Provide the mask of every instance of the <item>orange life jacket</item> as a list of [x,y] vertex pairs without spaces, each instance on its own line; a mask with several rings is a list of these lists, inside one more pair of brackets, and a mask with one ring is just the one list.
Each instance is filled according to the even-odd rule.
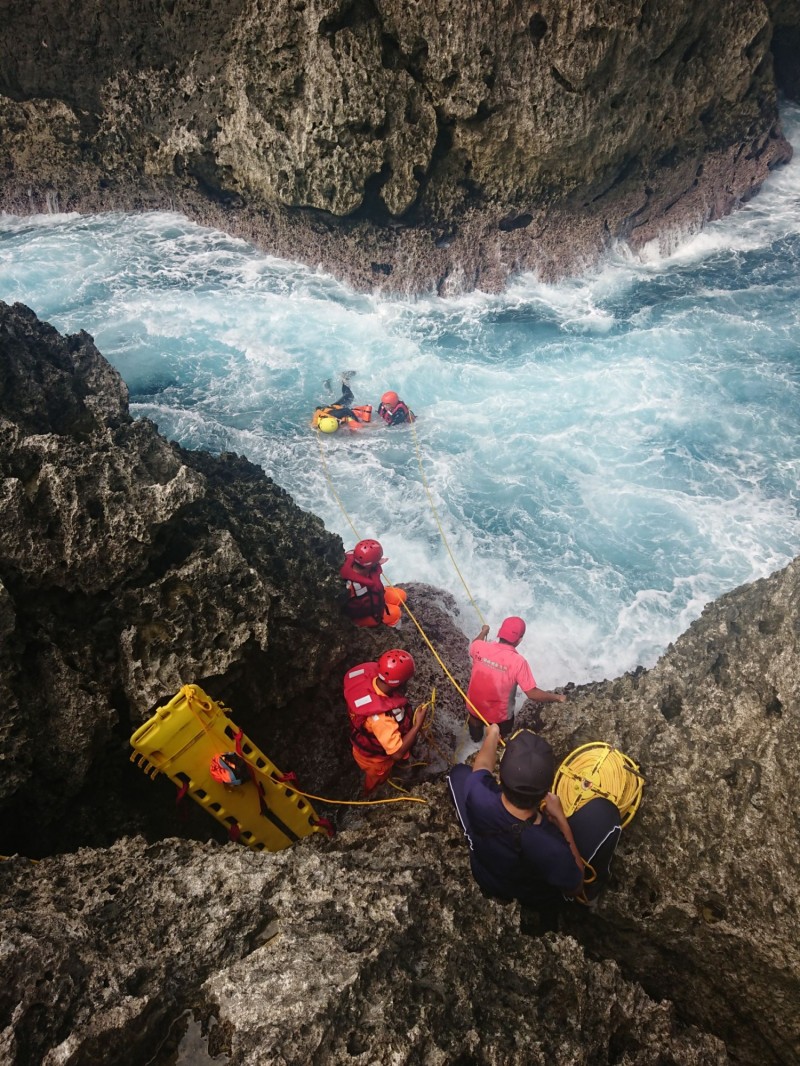
[[366,720],[373,715],[389,713],[396,720],[401,736],[406,736],[413,724],[413,712],[405,696],[387,696],[377,693],[373,685],[373,680],[378,674],[377,662],[367,662],[354,667],[344,676],[344,693],[351,725],[350,739],[352,744],[369,755],[385,756],[386,752],[380,742],[365,726]]
[[[311,421],[311,427],[316,428],[321,418],[329,416],[336,418],[340,425],[346,425],[352,429],[371,421],[372,405],[367,404],[346,408],[342,405],[337,404],[329,406],[316,408]],[[357,419],[352,418],[349,413],[345,414],[344,411],[353,413]]]

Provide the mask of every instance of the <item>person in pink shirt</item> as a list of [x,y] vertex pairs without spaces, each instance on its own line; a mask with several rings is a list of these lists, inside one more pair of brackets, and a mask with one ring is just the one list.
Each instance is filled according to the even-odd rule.
[[565,702],[566,696],[538,688],[529,664],[516,648],[525,636],[526,625],[523,619],[513,616],[505,619],[500,627],[497,642],[486,641],[490,626],[484,625],[476,639],[470,644],[469,651],[473,664],[467,695],[469,716],[469,730],[472,741],[479,742],[484,738],[484,721],[473,713],[473,706],[487,723],[498,723],[501,737],[505,738],[511,734],[514,728],[515,697],[518,686],[529,699],[544,702]]

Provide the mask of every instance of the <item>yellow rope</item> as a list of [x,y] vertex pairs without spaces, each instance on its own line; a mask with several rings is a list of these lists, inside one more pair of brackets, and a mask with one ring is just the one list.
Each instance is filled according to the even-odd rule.
[[334,487],[329,472],[322,445],[321,436],[321,431],[317,430],[317,438],[323,469],[328,485],[346,520],[350,526],[357,540],[360,539],[359,535]]
[[[425,632],[406,602],[403,602],[402,606],[417,628],[420,634],[448,679],[473,713],[477,717],[486,725],[490,724],[467,697],[463,690],[444,663]],[[359,534],[335,489],[333,485],[325,458],[321,442],[318,434],[318,441],[324,474],[329,487],[341,510],[356,538],[360,539]],[[500,737],[500,743],[505,747],[505,741]]]
[[293,782],[278,781],[270,774],[266,773],[244,756],[241,756],[253,771],[265,780],[269,781],[271,785],[280,784],[285,788],[305,798],[333,805],[375,805],[400,802],[428,803],[424,798],[410,796],[405,800],[397,798],[352,801],[331,799],[302,791]]
[[426,804],[428,801],[421,797],[416,797],[412,796],[372,800],[353,801],[339,800],[335,800],[303,792],[292,785],[288,785],[293,791],[306,798],[333,805],[376,805],[401,802],[412,802]]
[[[395,798],[366,801],[357,801],[335,800],[303,792],[289,782],[285,787],[306,798],[334,805],[372,805],[388,803],[403,802],[403,799]],[[272,784],[276,783],[271,774],[267,774],[243,755],[241,756],[254,772]],[[187,704],[194,714],[195,713],[191,705],[196,698],[190,687],[185,685],[183,689]],[[407,802],[428,803],[425,799],[417,797],[409,797]],[[198,704],[205,709],[211,705],[197,699]],[[199,721],[203,724],[199,716],[195,714]]]
[[587,802],[597,797],[609,799],[620,809],[622,827],[627,826],[633,818],[641,801],[644,779],[637,764],[625,754],[603,742],[592,742],[575,749],[559,766],[554,779],[553,790],[560,798],[567,818],[578,810]]
[[[565,758],[556,772],[552,789],[561,801],[567,819],[591,800],[599,797],[607,799],[615,804],[620,812],[622,829],[631,823],[641,801],[644,779],[637,764],[625,754],[603,742],[590,742],[576,749]],[[590,884],[598,877],[595,870],[585,859],[584,884]],[[577,902],[588,905],[590,901],[584,893],[574,897]]]
[[419,706],[427,706],[429,710],[420,732],[423,740],[439,757],[446,765],[450,766],[454,765],[452,758],[445,754],[433,739],[430,733],[434,717],[436,694],[435,685],[432,690],[431,697],[427,703]]
[[467,584],[451,550],[439,517],[422,464],[422,460],[417,433],[414,423],[410,423],[413,435],[418,464],[424,488],[428,498],[440,535],[449,555],[455,570],[460,579],[469,599],[477,614],[482,625],[486,624],[483,616]]
[[[463,699],[474,715],[480,719],[485,725],[489,726],[490,724],[481,713],[468,698],[466,694],[447,667],[441,658],[419,622],[411,610],[406,601],[401,605],[414,623],[426,644],[441,668],[455,689]],[[505,742],[501,736],[500,743],[505,747]]]
[[357,801],[337,800],[319,796],[305,792],[296,787],[295,783],[278,781],[270,774],[266,773],[244,756],[241,756],[253,771],[271,784],[283,784],[285,788],[305,798],[333,805],[376,805],[399,802],[428,803],[424,798],[410,796],[406,799],[396,798],[373,800],[361,800]]
[[407,796],[409,795],[408,791],[390,778],[386,779],[386,784],[387,784],[399,792],[400,792]]

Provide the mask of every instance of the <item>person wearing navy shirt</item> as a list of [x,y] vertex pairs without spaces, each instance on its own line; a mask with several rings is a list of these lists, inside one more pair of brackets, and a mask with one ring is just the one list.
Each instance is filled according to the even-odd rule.
[[[500,767],[500,786],[493,774],[500,736],[498,724],[492,723],[472,767],[459,763],[447,777],[459,818],[469,844],[472,874],[485,896],[507,902],[517,900],[524,906],[536,909],[553,901],[559,893],[574,896],[582,891],[584,865],[559,798],[548,791],[552,783],[555,767],[552,749],[547,741],[528,730],[520,730],[509,740]],[[543,814],[538,808],[545,801]]]

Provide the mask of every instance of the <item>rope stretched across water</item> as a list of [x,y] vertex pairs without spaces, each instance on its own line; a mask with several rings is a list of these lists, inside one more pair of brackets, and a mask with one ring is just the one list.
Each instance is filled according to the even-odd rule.
[[413,421],[411,427],[414,439],[416,454],[421,477],[440,535],[457,574],[467,594],[469,601],[475,610],[482,625],[486,624],[483,616],[478,606],[451,550],[442,526],[424,471],[418,437]]

